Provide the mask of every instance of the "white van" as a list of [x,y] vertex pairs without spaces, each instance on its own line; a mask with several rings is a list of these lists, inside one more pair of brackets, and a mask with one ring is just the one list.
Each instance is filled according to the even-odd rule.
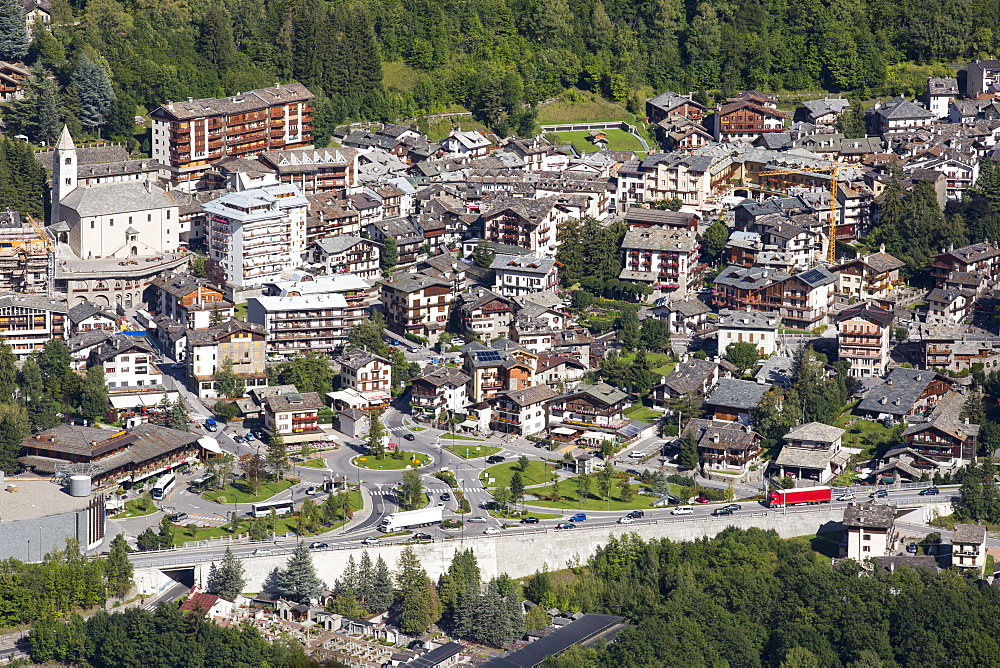
[[692,506],[679,506],[672,509],[671,512],[672,515],[682,515],[693,514],[694,510]]
[[640,458],[644,456],[644,455],[645,454],[640,451],[631,451],[629,455],[630,458]]

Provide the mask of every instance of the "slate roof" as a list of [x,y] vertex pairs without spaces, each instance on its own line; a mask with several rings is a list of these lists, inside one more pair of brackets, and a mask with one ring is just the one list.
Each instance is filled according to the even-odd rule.
[[841,311],[835,318],[835,322],[839,323],[849,319],[860,318],[867,320],[883,328],[890,326],[894,318],[894,313],[884,309],[866,304],[861,304]]
[[791,274],[768,267],[751,267],[747,268],[736,265],[730,265],[717,276],[714,283],[718,285],[725,285],[744,290],[758,290],[781,280],[789,278]]
[[761,367],[755,375],[755,380],[759,383],[787,387],[791,385],[792,379],[793,362],[792,358],[776,355],[772,355],[762,362]]
[[965,395],[956,391],[951,391],[946,394],[934,408],[927,421],[912,423],[904,430],[903,436],[907,437],[933,427],[951,436],[963,441],[972,436],[977,436],[980,431],[980,425],[969,423],[962,417],[966,399]]
[[541,258],[528,255],[515,255],[497,254],[490,266],[490,269],[504,271],[515,271],[543,276],[548,275],[551,271],[554,265],[554,259],[550,258]]
[[68,314],[67,301],[63,300],[50,298],[44,295],[20,294],[14,295],[0,296],[0,308],[9,307],[21,307]]
[[153,115],[171,117],[181,120],[211,116],[240,114],[294,102],[303,102],[313,98],[313,94],[304,85],[295,83],[260,89],[225,98],[206,98],[181,102],[174,102],[163,105],[154,110]]
[[829,99],[823,99],[807,100],[802,103],[805,108],[809,111],[811,116],[814,118],[830,113],[840,113],[850,106],[850,101],[841,98]]
[[842,523],[846,526],[852,528],[865,528],[888,529],[893,526],[895,517],[895,506],[870,502],[866,502],[847,506],[844,511],[844,518]]
[[104,362],[114,358],[119,355],[133,351],[150,355],[155,354],[154,350],[150,344],[143,338],[132,336],[116,336],[91,353],[91,363],[97,363],[94,361]]
[[910,410],[921,394],[938,375],[932,371],[926,371],[897,367],[891,371],[886,381],[870,390],[863,400],[859,403],[857,410],[861,412],[876,413],[884,413],[896,416],[905,415]]
[[264,404],[269,412],[276,413],[294,411],[317,410],[323,408],[324,404],[318,393],[314,392],[307,393],[292,393],[268,396],[264,400]]
[[552,208],[558,205],[559,196],[551,196],[532,199],[501,196],[495,200],[484,213],[484,217],[490,218],[509,210],[527,221],[538,221],[547,215]]
[[792,447],[785,445],[773,463],[778,466],[789,466],[820,470],[824,469],[830,464],[833,454],[829,450],[821,449]]
[[151,184],[134,181],[124,181],[76,188],[60,201],[60,206],[74,210],[80,218],[91,217],[173,207],[179,206],[172,196],[161,188]]
[[700,393],[702,387],[706,380],[712,376],[718,366],[714,361],[692,359],[677,365],[673,371],[664,379],[664,384],[676,393],[683,394],[691,394]]
[[749,427],[735,422],[730,422],[707,419],[693,418],[685,426],[683,434],[694,433],[699,447],[722,447],[732,449],[736,448],[746,450],[756,445],[759,440],[759,435]]
[[114,337],[114,334],[104,329],[93,329],[84,332],[80,332],[72,336],[66,343],[71,353],[79,352],[92,347],[97,346]]
[[952,543],[976,544],[981,545],[985,543],[987,530],[986,526],[975,524],[955,524],[952,537]]
[[181,299],[196,291],[201,287],[207,287],[214,292],[220,292],[209,285],[208,280],[197,278],[187,274],[176,274],[176,275],[158,278],[153,281],[152,285],[178,299]]
[[718,326],[720,329],[755,330],[765,329],[766,330],[777,330],[779,319],[772,314],[767,314],[755,311],[725,311],[718,321]]
[[75,325],[95,315],[100,314],[112,320],[117,319],[114,315],[106,311],[100,309],[88,300],[72,307],[68,311],[68,317]]
[[437,387],[448,385],[457,386],[467,383],[471,378],[459,369],[454,367],[438,366],[429,365],[424,371],[413,379],[414,382],[424,382]]
[[371,243],[371,242],[359,236],[347,235],[340,235],[338,236],[322,238],[315,241],[316,246],[323,252],[330,255],[334,255],[342,253],[362,243]]
[[387,359],[359,348],[353,348],[346,351],[335,360],[343,366],[355,371],[374,361],[378,361],[387,364],[391,363]]
[[698,247],[697,231],[685,229],[651,227],[649,228],[634,228],[627,231],[621,245],[621,250],[634,249],[642,250],[673,251],[680,253],[690,253]]
[[557,393],[546,385],[538,385],[521,390],[512,390],[496,394],[496,398],[505,397],[522,407],[536,404],[547,401],[557,396]]
[[669,91],[667,91],[647,100],[647,103],[666,112],[685,104],[689,104],[701,110],[705,110],[705,106],[688,97]]
[[761,384],[751,381],[722,378],[715,389],[706,401],[709,405],[749,410],[757,406],[771,386]]
[[625,400],[628,395],[624,392],[606,383],[602,382],[595,384],[581,384],[576,389],[561,396],[559,400],[567,400],[573,397],[585,395],[610,406],[617,404]]
[[935,118],[933,114],[916,104],[907,100],[900,95],[886,102],[873,112],[887,120],[926,119],[930,119]]
[[432,286],[438,286],[452,288],[452,282],[429,276],[422,274],[416,274],[410,273],[402,274],[398,273],[389,281],[383,283],[384,286],[393,288],[406,293],[411,293],[419,291]]
[[787,441],[792,440],[810,441],[832,443],[843,436],[846,430],[832,426],[817,422],[810,422],[795,427],[785,434],[783,438]]

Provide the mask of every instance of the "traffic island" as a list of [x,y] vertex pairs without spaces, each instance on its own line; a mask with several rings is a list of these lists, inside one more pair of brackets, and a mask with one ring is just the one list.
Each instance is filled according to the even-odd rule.
[[389,454],[382,459],[378,459],[372,456],[365,455],[353,458],[351,462],[355,467],[364,469],[375,470],[400,470],[410,468],[416,469],[429,465],[432,461],[430,456],[422,453],[410,452],[401,452],[402,458],[398,459]]

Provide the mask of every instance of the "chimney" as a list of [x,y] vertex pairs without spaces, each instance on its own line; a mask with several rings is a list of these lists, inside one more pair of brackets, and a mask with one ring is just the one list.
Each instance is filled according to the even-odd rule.
[[174,109],[174,104],[172,100],[167,100],[166,103],[168,110],[173,111]]
[[190,96],[188,98],[188,102],[191,103],[194,101],[194,98]]

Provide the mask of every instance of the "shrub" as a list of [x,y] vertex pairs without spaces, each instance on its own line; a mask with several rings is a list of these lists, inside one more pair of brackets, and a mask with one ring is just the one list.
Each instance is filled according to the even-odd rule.
[[450,519],[446,519],[441,522],[441,528],[460,528],[463,526],[463,522],[456,520]]
[[680,486],[689,487],[695,487],[695,482],[692,478],[684,476],[677,474],[669,474],[666,479],[670,483],[675,484]]

